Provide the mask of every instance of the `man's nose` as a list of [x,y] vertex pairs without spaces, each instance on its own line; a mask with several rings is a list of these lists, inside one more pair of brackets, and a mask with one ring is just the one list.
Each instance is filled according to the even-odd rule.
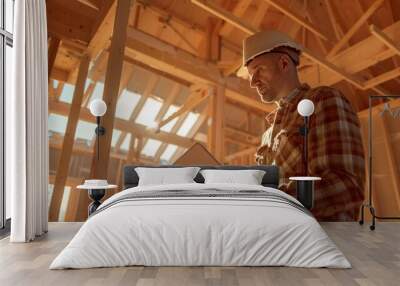
[[251,88],[255,88],[256,87],[258,82],[258,78],[256,74],[250,77],[250,86]]

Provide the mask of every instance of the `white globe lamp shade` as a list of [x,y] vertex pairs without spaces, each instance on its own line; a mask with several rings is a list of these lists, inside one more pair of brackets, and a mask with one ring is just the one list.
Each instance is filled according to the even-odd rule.
[[107,107],[106,103],[101,99],[96,99],[92,101],[91,100],[90,106],[90,110],[91,114],[97,117],[101,117],[102,116],[106,113]]
[[314,112],[314,105],[312,101],[308,99],[303,99],[298,103],[297,110],[300,115],[304,117],[306,117],[311,116]]

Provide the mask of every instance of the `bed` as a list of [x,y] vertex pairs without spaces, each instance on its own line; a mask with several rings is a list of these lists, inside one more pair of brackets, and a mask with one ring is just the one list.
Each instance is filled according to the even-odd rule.
[[136,171],[138,166],[125,166],[124,171],[124,190],[107,199],[92,216],[88,219],[75,236],[50,265],[50,269],[109,267],[136,265],[153,266],[276,266],[309,267],[350,268],[350,264],[343,254],[330,239],[309,211],[295,199],[277,189],[279,178],[278,168],[274,166],[201,166],[201,169],[247,170],[256,169],[265,171],[260,185],[206,183],[199,172],[192,183],[162,185],[138,186],[139,177]]

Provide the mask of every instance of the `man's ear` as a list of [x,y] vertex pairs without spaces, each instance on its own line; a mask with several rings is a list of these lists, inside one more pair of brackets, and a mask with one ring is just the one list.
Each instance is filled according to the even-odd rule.
[[286,55],[280,55],[279,62],[279,67],[281,71],[287,71],[289,70],[290,60],[288,56]]

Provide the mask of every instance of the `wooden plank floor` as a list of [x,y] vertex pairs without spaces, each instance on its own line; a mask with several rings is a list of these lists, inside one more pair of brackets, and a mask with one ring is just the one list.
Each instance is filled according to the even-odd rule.
[[376,231],[372,233],[367,226],[360,226],[356,223],[323,223],[324,228],[339,247],[345,254],[354,267],[348,270],[332,269],[311,269],[280,267],[132,267],[77,270],[48,270],[49,265],[54,258],[59,253],[80,227],[82,223],[50,223],[48,234],[32,243],[24,244],[10,244],[8,237],[0,241],[0,285],[5,286],[30,285],[66,285],[70,286],[81,285],[128,285],[147,286],[214,285],[239,286],[284,285],[357,285],[400,285],[400,223],[390,222],[378,224]]

